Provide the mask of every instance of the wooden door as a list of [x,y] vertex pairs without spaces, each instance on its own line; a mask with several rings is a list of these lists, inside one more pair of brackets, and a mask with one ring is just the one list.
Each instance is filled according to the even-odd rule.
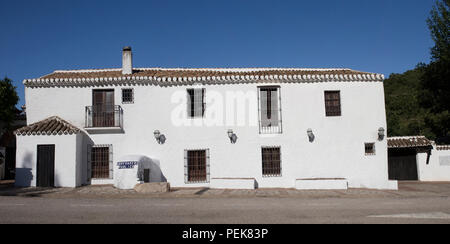
[[93,127],[114,127],[114,90],[110,89],[111,90],[93,90]]
[[37,145],[37,179],[36,186],[41,187],[54,187],[54,183],[55,153],[55,145]]
[[418,180],[418,176],[416,156],[416,150],[412,149],[390,149],[388,155],[388,174],[390,180]]

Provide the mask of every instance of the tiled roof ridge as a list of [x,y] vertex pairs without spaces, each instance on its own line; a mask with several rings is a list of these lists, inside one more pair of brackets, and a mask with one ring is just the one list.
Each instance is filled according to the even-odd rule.
[[388,137],[387,139],[388,147],[391,148],[399,148],[414,147],[418,147],[431,146],[435,143],[424,136],[396,136],[394,137]]
[[199,83],[206,84],[222,84],[268,82],[332,82],[359,81],[376,82],[385,80],[382,74],[362,72],[346,68],[134,68],[132,74],[124,75],[120,69],[115,69],[99,69],[77,70],[58,70],[37,79],[25,79],[23,83],[26,86],[38,87],[55,86],[89,86],[115,84],[151,84],[163,86],[184,85]]
[[[243,67],[223,68],[179,68],[149,67],[143,68],[133,68],[133,70],[140,71],[150,70],[173,71],[202,71],[225,72],[250,72],[273,71],[345,71],[352,71],[364,73],[369,73],[345,68],[287,68],[265,67],[249,67],[241,68]],[[121,71],[121,68],[107,68],[103,69],[86,69],[64,70],[56,70],[52,73],[89,73],[94,72],[117,71]],[[49,74],[42,76],[43,78]]]
[[72,134],[80,132],[81,130],[75,126],[63,119],[57,116],[52,116],[42,120],[23,127],[18,129],[14,131],[14,134],[19,135],[53,135],[60,134],[58,135],[67,134]]
[[439,150],[450,150],[450,145],[436,145],[436,149]]

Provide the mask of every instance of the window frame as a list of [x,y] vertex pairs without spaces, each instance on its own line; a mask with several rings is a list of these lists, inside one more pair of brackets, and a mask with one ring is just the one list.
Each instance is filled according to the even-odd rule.
[[[207,183],[211,182],[210,181],[210,152],[208,148],[202,148],[200,149],[185,149],[184,152],[184,170],[185,184]],[[189,166],[190,168],[189,161],[189,152],[193,152],[195,151],[204,151],[204,155],[205,159],[204,158],[205,164],[205,179],[199,180],[190,180],[189,171],[190,173]]]
[[[121,91],[121,98],[122,104],[134,104],[134,88],[122,88]],[[131,101],[124,101],[124,91],[127,90],[131,90]]]
[[[342,107],[341,90],[325,90],[324,93],[324,98],[325,112],[325,116],[328,117],[338,117],[342,116]],[[332,93],[337,93],[338,95],[338,99],[327,99],[327,94],[331,94]],[[327,103],[331,102],[335,102],[333,101],[338,101],[338,105],[327,105]]]
[[[282,157],[281,146],[262,146],[261,149],[261,161],[262,173],[262,177],[266,178],[269,177],[282,177]],[[264,157],[265,150],[269,150],[272,149],[278,149],[278,168],[273,166],[274,163],[272,157],[273,157],[271,154],[271,162],[264,162],[264,161],[266,157]],[[265,169],[265,168],[267,164],[271,164],[272,165],[272,169]],[[267,171],[269,171],[272,170],[272,173],[267,173]],[[275,172],[278,171],[280,172]]]
[[[267,85],[265,86],[259,86],[257,87],[258,111],[258,116],[259,134],[282,134],[282,115],[281,94],[281,86],[277,85]],[[262,89],[276,89],[277,98],[278,102],[277,110],[275,111],[270,110],[272,115],[274,113],[272,112],[277,112],[278,120],[278,124],[275,126],[263,126],[263,115],[262,100],[261,93]]]
[[[198,118],[203,118],[205,117],[206,103],[206,98],[205,100],[206,92],[206,88],[197,88],[193,87],[195,88],[188,88],[186,89],[187,97],[187,118],[193,119]],[[201,90],[202,91],[201,96],[201,103],[202,107],[201,116],[196,110],[196,105],[195,107],[196,100],[199,98],[196,98],[195,94],[199,94],[194,91],[199,90]],[[191,89],[193,92],[193,96],[192,94],[193,99],[191,99],[191,95],[190,93]]]
[[[93,145],[88,145],[88,151],[87,149],[88,155],[88,179],[113,179],[113,145],[111,144],[95,144]],[[108,148],[108,163],[109,167],[108,176],[107,178],[94,178],[93,176],[93,172],[94,170],[92,166],[93,161],[92,159],[93,153],[93,149],[96,148]]]
[[[376,151],[375,142],[365,142],[364,145],[364,151],[366,156],[369,156],[376,155]],[[372,147],[372,151],[370,152],[367,151],[368,145],[371,145]]]

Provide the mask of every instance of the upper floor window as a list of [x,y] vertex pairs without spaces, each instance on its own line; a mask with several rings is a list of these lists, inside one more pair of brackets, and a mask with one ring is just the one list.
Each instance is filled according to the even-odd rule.
[[259,116],[260,122],[259,120],[260,133],[282,133],[281,120],[281,108],[280,87],[274,86],[269,86],[267,87],[259,87],[259,107],[260,111]]
[[122,91],[122,102],[123,104],[130,103],[134,103],[134,93],[133,88],[123,88]]
[[202,117],[204,116],[205,108],[204,95],[205,97],[205,89],[203,88],[197,88],[193,89],[187,89],[187,93],[188,99],[187,108],[188,116],[189,118]]
[[325,106],[326,116],[341,116],[341,110],[340,95],[340,91],[326,91],[324,92],[325,100]]

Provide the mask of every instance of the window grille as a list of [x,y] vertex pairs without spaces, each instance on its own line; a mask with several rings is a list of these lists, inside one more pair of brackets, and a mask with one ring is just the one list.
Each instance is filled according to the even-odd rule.
[[326,91],[324,92],[325,98],[325,104],[326,116],[341,116],[341,108],[340,95],[340,91]]
[[184,150],[185,172],[185,183],[205,183],[209,182],[209,149],[204,149],[200,150]]
[[204,116],[205,108],[205,101],[204,97],[205,95],[205,91],[204,87],[199,89],[187,89],[187,98],[188,96],[187,102],[188,100],[187,106],[188,116],[189,118],[202,117]]
[[365,155],[375,155],[375,143],[365,143]]
[[133,88],[123,88],[122,91],[122,103],[125,104],[130,103],[134,103],[134,92]]
[[91,178],[104,179],[108,178],[112,178],[113,174],[112,175],[113,166],[112,149],[112,145],[95,145],[90,147],[88,150],[90,161],[90,167],[87,168],[92,173],[90,174]]
[[281,105],[280,87],[275,87],[271,86],[269,87],[259,87],[258,97],[259,109],[259,132],[264,134],[269,133],[282,133]]
[[262,175],[265,177],[281,176],[281,154],[280,147],[262,147]]

